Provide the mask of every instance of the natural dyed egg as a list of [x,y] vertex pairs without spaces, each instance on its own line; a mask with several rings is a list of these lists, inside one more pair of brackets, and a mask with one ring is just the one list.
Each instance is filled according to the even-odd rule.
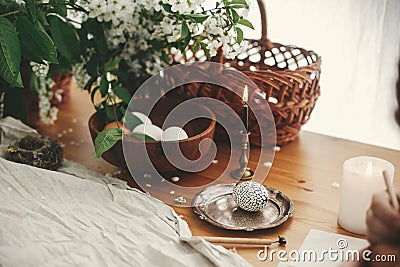
[[250,181],[248,182],[244,182],[240,183],[234,187],[232,195],[233,195],[234,200],[239,207],[244,210],[253,212],[258,211],[262,209],[267,205],[268,199],[268,192],[266,188],[262,184],[255,182]]
[[118,128],[122,129],[124,134],[129,134],[132,132],[128,129],[127,129],[121,121],[113,121],[115,122],[111,122],[106,125],[103,129],[104,130],[106,130],[112,128]]
[[152,122],[148,116],[140,112],[132,112],[133,115],[137,117],[141,122],[142,120],[142,123],[147,124],[152,124]]
[[157,126],[152,124],[141,124],[137,126],[132,130],[132,133],[144,134],[151,137],[156,141],[160,141],[163,133],[163,130]]
[[168,128],[163,132],[162,136],[162,140],[165,141],[176,141],[189,138],[188,137],[188,136],[184,129],[181,128],[176,126],[173,126]]

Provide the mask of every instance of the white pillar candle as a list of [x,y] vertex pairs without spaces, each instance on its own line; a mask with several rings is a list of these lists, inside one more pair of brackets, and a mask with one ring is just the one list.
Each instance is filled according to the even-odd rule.
[[366,224],[366,213],[370,205],[373,194],[386,189],[382,171],[385,170],[388,172],[391,184],[393,182],[394,166],[389,162],[378,158],[363,156],[347,159],[343,165],[343,181],[342,181],[338,223],[346,230],[358,234],[366,234],[367,227]]

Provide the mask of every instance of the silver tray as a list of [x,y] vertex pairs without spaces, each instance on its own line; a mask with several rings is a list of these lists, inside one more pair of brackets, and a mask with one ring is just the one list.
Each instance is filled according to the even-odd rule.
[[195,196],[192,202],[193,211],[198,214],[200,219],[204,220],[216,226],[226,229],[251,231],[259,229],[266,229],[275,227],[280,225],[293,215],[294,205],[291,199],[275,189],[265,186],[269,193],[269,201],[265,208],[257,212],[250,212],[240,209],[235,202],[232,196],[232,190],[235,184],[236,183],[230,183],[228,184],[220,184],[212,186],[206,188]]

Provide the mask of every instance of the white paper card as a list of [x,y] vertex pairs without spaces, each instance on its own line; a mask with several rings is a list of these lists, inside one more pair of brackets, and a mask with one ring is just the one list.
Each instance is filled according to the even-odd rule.
[[[288,262],[281,262],[277,267],[306,267],[313,266],[336,267],[340,266],[345,259],[352,259],[356,256],[357,250],[360,250],[368,246],[369,244],[366,240],[317,230],[310,230],[302,245],[296,254],[296,252],[287,251],[286,258]],[[360,259],[362,258],[361,252],[359,255]]]

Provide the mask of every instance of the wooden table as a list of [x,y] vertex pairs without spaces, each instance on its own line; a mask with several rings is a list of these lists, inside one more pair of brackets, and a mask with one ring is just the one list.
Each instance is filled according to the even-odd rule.
[[[309,230],[315,229],[352,236],[356,236],[342,229],[337,223],[340,189],[332,187],[332,183],[341,181],[342,171],[342,163],[347,159],[355,156],[366,155],[380,157],[393,163],[398,171],[400,167],[400,151],[396,151],[308,132],[302,131],[298,139],[282,148],[276,153],[274,162],[265,184],[281,191],[294,201],[295,207],[294,216],[282,225],[274,229],[250,232],[240,232],[224,230],[211,225],[199,219],[190,208],[174,208],[178,214],[183,215],[194,235],[238,237],[251,237],[275,239],[279,235],[285,236],[288,241],[286,250],[298,249],[306,236]],[[64,153],[66,159],[82,163],[89,168],[104,173],[113,173],[119,170],[101,159],[92,162],[94,151],[87,124],[89,116],[94,112],[88,93],[75,88],[71,93],[71,99],[60,106],[59,120],[52,126],[44,125],[31,116],[30,124],[38,129],[40,133],[56,139],[65,144]],[[238,253],[255,266],[274,266],[278,263],[260,262],[257,258],[257,249],[237,249]],[[130,175],[123,171],[120,177],[126,179]],[[395,187],[399,188],[399,180],[396,176]]]

